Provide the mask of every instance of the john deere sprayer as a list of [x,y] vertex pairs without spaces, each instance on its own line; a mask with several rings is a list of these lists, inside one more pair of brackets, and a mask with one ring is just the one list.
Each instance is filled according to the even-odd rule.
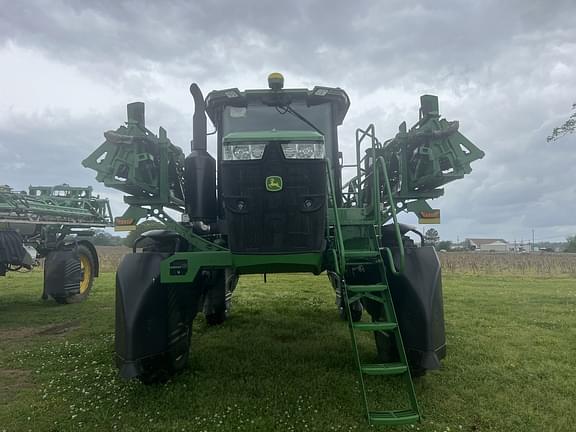
[[[114,221],[119,228],[132,229],[141,219],[154,218],[164,223],[167,229],[148,231],[135,244],[134,253],[126,256],[118,268],[116,282],[116,361],[122,377],[136,377],[146,383],[162,382],[187,366],[191,344],[191,325],[197,313],[202,312],[210,325],[225,322],[238,277],[247,274],[326,272],[335,290],[340,315],[348,324],[368,421],[375,424],[399,424],[415,422],[421,419],[411,377],[439,367],[446,351],[439,261],[433,248],[415,240],[420,233],[407,234],[415,229],[397,222],[396,211],[415,212],[423,221],[439,223],[439,211],[431,208],[426,201],[443,195],[442,186],[471,172],[470,164],[484,154],[459,132],[459,124],[441,119],[436,96],[422,96],[418,123],[408,129],[403,122],[393,140],[379,141],[373,125],[355,131],[356,162],[345,165],[339,147],[338,127],[343,123],[351,101],[341,88],[284,89],[281,74],[270,74],[267,89],[241,91],[235,88],[213,91],[204,98],[196,83],[190,89],[194,100],[193,139],[188,157],[172,143],[162,127],[157,136],[145,128],[144,103],[129,103],[127,124],[105,134],[106,141],[82,163],[98,172],[97,180],[126,193],[127,212]],[[406,405],[375,410],[383,402],[370,400],[365,389],[366,380],[395,375],[405,382]],[[367,364],[357,347],[358,333],[373,333],[378,357]],[[217,158],[207,152],[207,114],[216,128]],[[356,175],[344,182],[343,170],[347,169]]]
[[86,299],[99,272],[99,262],[97,252],[90,239],[94,233],[93,228],[103,228],[112,224],[112,217],[108,200],[93,195],[91,187],[76,187],[63,184],[55,186],[30,186],[27,192],[14,191],[6,185],[0,187],[0,276],[5,276],[7,271],[22,271],[29,270],[40,264],[40,259],[44,257],[44,285],[43,298],[53,297],[59,303],[79,302]]

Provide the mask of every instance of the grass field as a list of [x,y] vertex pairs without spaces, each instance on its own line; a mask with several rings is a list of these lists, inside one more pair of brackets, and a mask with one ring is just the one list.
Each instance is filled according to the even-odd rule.
[[[347,328],[337,317],[332,291],[325,278],[302,275],[269,275],[265,285],[260,277],[243,277],[238,288],[232,318],[222,327],[207,327],[201,318],[195,321],[190,369],[166,385],[154,387],[118,380],[113,364],[113,273],[103,273],[87,303],[64,306],[40,302],[41,272],[0,277],[0,431],[120,430],[125,431],[361,431],[384,429],[365,425]],[[444,278],[445,309],[449,352],[443,369],[416,380],[416,390],[425,418],[422,423],[394,430],[449,431],[576,431],[576,280],[565,276],[541,278],[504,275],[487,276],[448,274]],[[380,378],[370,395],[379,400],[397,398],[397,383]],[[372,345],[367,340],[361,341],[365,349]]]

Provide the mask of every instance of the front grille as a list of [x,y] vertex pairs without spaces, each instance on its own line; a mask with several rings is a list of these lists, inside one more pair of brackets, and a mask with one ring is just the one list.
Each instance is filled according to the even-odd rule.
[[[278,143],[272,143],[267,146],[263,159],[256,160],[221,162],[221,194],[230,247],[234,253],[297,253],[322,251],[324,247],[326,215],[326,177],[324,160],[285,160]],[[281,177],[281,190],[273,191],[266,190],[267,177]]]

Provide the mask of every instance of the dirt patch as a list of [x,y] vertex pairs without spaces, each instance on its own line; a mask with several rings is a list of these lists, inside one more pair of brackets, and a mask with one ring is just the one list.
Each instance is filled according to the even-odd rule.
[[36,332],[37,335],[55,335],[62,334],[79,327],[80,325],[80,321],[76,320],[75,321],[71,321],[58,324],[46,327],[41,330]]
[[0,329],[0,339],[4,342],[8,342],[16,340],[19,340],[30,337],[35,335],[38,330],[38,327],[19,327],[21,328],[5,329]]
[[33,387],[31,376],[31,371],[16,369],[0,369],[0,406],[9,402],[12,401],[19,391]]
[[80,320],[75,320],[48,326],[23,327],[0,329],[0,341],[7,342],[17,341],[35,336],[47,336],[63,334],[80,327]]

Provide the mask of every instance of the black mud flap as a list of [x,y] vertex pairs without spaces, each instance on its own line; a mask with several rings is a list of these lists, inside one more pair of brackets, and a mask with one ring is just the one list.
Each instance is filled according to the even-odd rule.
[[116,280],[116,320],[115,339],[116,363],[123,378],[139,378],[146,383],[163,381],[186,366],[190,347],[191,325],[199,306],[201,291],[195,284],[160,284],[160,262],[171,254],[162,252],[144,252],[127,255],[118,268]]
[[[438,369],[441,365],[440,361],[446,356],[446,346],[443,305],[442,285],[440,263],[434,247],[430,246],[421,247],[405,247],[405,270],[402,275],[393,275],[389,269],[386,257],[387,275],[405,349],[412,371],[423,373],[427,370]],[[397,267],[399,264],[399,248],[391,248]]]
[[0,276],[4,276],[7,268],[10,265],[14,265],[19,266],[23,264],[26,253],[23,247],[23,240],[21,236],[18,232],[10,230],[0,230]]
[[80,293],[80,283],[82,278],[82,274],[78,249],[76,244],[63,246],[57,250],[50,252],[46,258],[44,265],[44,295],[50,296],[58,301],[62,300]]

